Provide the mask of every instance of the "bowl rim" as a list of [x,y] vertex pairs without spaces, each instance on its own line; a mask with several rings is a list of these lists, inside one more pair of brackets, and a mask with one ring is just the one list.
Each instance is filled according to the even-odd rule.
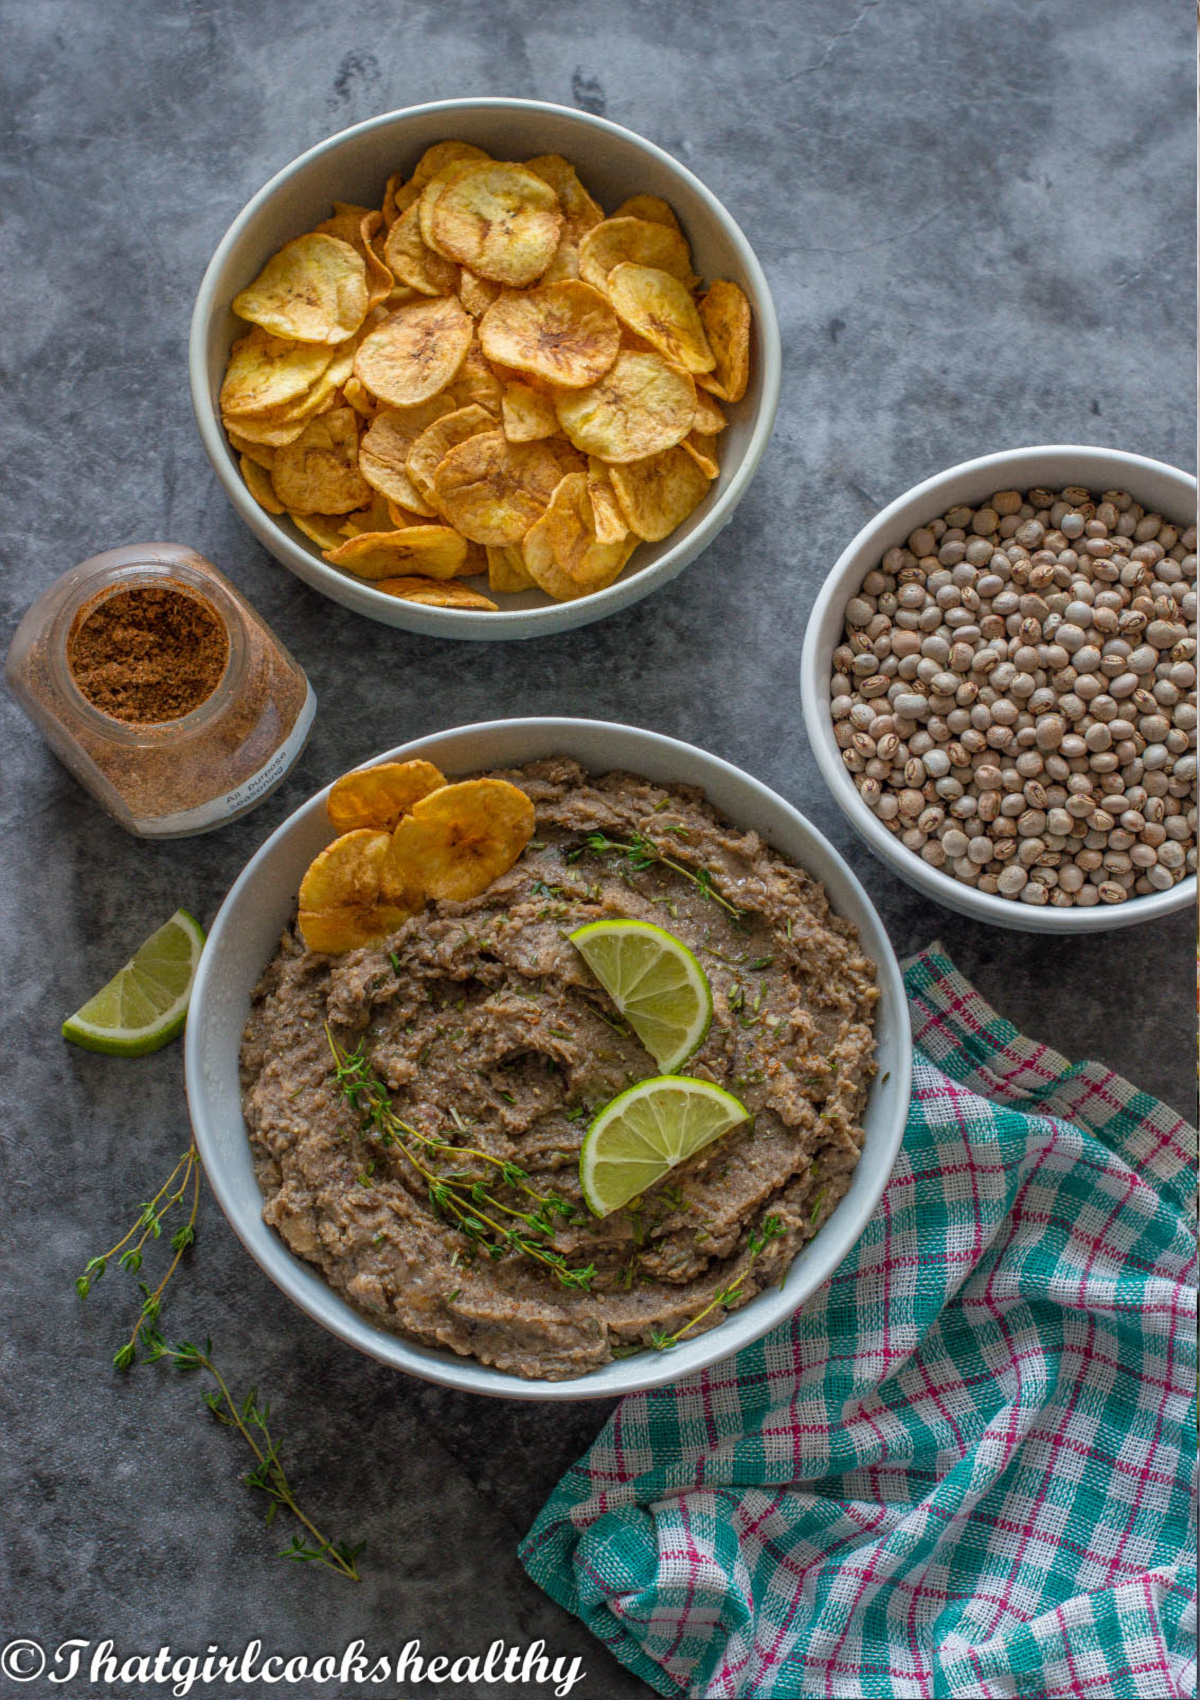
[[[807,1244],[808,1256],[792,1263],[783,1288],[763,1294],[710,1330],[663,1354],[644,1353],[569,1380],[524,1379],[467,1357],[435,1352],[372,1324],[323,1282],[312,1298],[298,1277],[308,1267],[269,1228],[256,1238],[253,1229],[263,1227],[260,1212],[247,1221],[222,1164],[218,1138],[207,1100],[204,1023],[192,1017],[185,1030],[185,1086],[194,1139],[210,1186],[235,1236],[278,1288],[312,1320],[348,1344],[392,1368],[459,1391],[524,1400],[583,1400],[616,1397],[669,1384],[731,1355],[781,1325],[829,1279],[857,1245],[888,1183],[904,1136],[912,1088],[911,1023],[901,968],[877,909],[845,858],[791,802],[731,762],[667,735],[621,723],[555,716],[534,716],[479,722],[431,733],[375,755],[362,765],[435,754],[447,739],[481,738],[500,732],[531,737],[617,734],[646,741],[657,753],[695,759],[746,787],[770,807],[781,807],[826,854],[878,933],[871,952],[894,1029],[890,1120],[873,1156],[877,1172],[858,1198],[841,1199],[822,1230],[845,1211],[837,1238],[830,1237],[822,1255],[819,1234]],[[235,927],[243,895],[289,835],[322,811],[332,781],[302,802],[262,843],[237,876],[213,920],[192,990],[191,1011],[220,995],[216,974],[222,940]],[[599,1382],[605,1371],[616,1367],[625,1373]],[[877,1076],[871,1090],[882,1087],[886,1076]]]
[[1138,897],[1122,904],[1068,909],[1023,905],[962,885],[903,847],[863,802],[835,744],[828,692],[829,666],[836,640],[827,643],[821,633],[833,605],[850,597],[852,578],[865,572],[864,558],[889,546],[885,540],[909,505],[929,499],[932,514],[939,494],[950,482],[991,472],[1021,471],[1034,482],[1039,464],[1051,456],[1107,463],[1129,479],[1122,487],[1131,488],[1139,473],[1171,480],[1196,503],[1197,478],[1165,462],[1103,445],[1050,444],[1027,445],[974,457],[933,474],[902,492],[865,523],[844,549],[818,591],[808,620],[800,667],[802,709],[809,739],[825,782],[848,821],[876,854],[910,885],[954,911],[1010,930],[1077,935],[1143,924],[1196,904],[1198,879],[1193,874],[1165,892]]
[[298,544],[255,501],[235,472],[207,376],[207,342],[221,274],[233,249],[266,206],[298,172],[352,140],[404,120],[469,111],[549,113],[632,144],[683,181],[704,204],[735,249],[757,296],[755,314],[762,369],[762,394],[741,460],[694,532],[655,561],[601,590],[569,602],[491,612],[405,605],[404,629],[461,639],[522,639],[569,629],[619,611],[670,580],[702,552],[731,519],[757,471],[773,431],[782,382],[782,348],[777,314],[767,277],[753,247],[728,209],[690,168],[650,140],[611,120],[554,103],[513,97],[463,97],[423,103],[378,114],[324,138],[284,165],[247,201],[228,226],[205,269],[193,306],[188,337],[188,369],[192,405],[202,442],[219,481],[239,517],[274,555],[276,542],[287,558],[281,562],[315,589],[368,618],[397,626],[397,600],[345,575]]

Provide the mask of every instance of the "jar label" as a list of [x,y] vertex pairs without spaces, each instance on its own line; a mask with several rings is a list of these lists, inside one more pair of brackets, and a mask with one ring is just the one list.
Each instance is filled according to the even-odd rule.
[[249,809],[266,796],[282,779],[299,754],[307,738],[316,711],[316,695],[309,684],[303,705],[288,736],[268,760],[256,773],[232,790],[194,808],[167,815],[141,819],[136,823],[139,834],[146,837],[177,836],[203,831]]

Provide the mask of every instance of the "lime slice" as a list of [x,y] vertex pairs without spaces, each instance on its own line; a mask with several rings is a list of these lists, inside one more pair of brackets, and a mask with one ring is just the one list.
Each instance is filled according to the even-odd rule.
[[62,1025],[65,1038],[87,1049],[113,1055],[140,1055],[155,1051],[177,1036],[184,1027],[192,984],[205,939],[204,931],[191,915],[180,909],[144,942],[132,959],[93,997]]
[[643,1081],[615,1097],[596,1117],[587,1133],[580,1155],[580,1179],[585,1200],[594,1215],[605,1217],[663,1178],[670,1170],[749,1117],[750,1113],[734,1096],[714,1084],[693,1078],[667,1075]]
[[673,1073],[701,1045],[710,1027],[713,1004],[708,979],[693,953],[675,937],[657,925],[635,920],[619,919],[593,922],[568,935],[663,1073]]

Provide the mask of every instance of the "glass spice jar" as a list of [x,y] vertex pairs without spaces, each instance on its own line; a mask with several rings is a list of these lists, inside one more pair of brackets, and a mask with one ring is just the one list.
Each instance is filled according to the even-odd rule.
[[144,838],[171,838],[209,831],[248,812],[279,784],[305,746],[317,701],[302,669],[250,605],[210,562],[184,545],[153,543],[106,551],[79,564],[54,582],[25,613],[8,652],[5,675],[12,692],[69,771],[123,827]]

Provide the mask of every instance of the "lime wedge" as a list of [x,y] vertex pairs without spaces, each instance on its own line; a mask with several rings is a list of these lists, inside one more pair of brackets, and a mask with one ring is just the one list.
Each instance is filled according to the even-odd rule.
[[87,1049],[113,1055],[143,1055],[161,1048],[183,1030],[192,984],[205,939],[204,931],[191,915],[180,909],[143,943],[132,959],[93,997],[62,1025],[65,1038]]
[[693,953],[673,935],[653,924],[635,920],[619,919],[590,923],[568,935],[663,1073],[673,1073],[702,1044],[712,1018],[712,995],[706,975]]
[[663,1178],[670,1170],[749,1117],[750,1113],[734,1096],[714,1084],[693,1078],[667,1075],[643,1081],[615,1097],[596,1117],[586,1135],[580,1155],[580,1179],[585,1200],[594,1215],[605,1217]]

